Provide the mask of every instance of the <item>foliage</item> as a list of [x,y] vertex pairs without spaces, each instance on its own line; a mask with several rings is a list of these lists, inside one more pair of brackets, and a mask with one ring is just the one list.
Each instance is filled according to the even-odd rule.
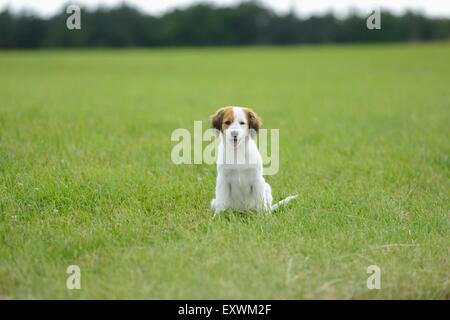
[[14,15],[7,11],[0,13],[0,48],[82,47],[142,47],[165,46],[222,46],[267,44],[280,45],[312,43],[384,42],[446,40],[450,39],[450,19],[431,19],[417,13],[408,12],[402,16],[396,16],[388,12],[382,12],[382,30],[367,30],[366,25],[366,17],[353,13],[349,17],[340,19],[330,14],[305,18],[300,18],[291,13],[284,15],[278,15],[255,2],[245,2],[233,7],[217,7],[207,4],[199,4],[183,9],[177,9],[160,16],[145,15],[133,8],[124,5],[114,8],[99,8],[93,11],[82,9],[82,30],[72,31],[66,28],[67,13],[62,12],[48,19],[41,18],[28,13]]

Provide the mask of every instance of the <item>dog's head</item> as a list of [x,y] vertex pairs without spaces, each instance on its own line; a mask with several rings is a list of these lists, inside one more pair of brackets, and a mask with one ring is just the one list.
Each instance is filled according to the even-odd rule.
[[241,142],[245,140],[245,138],[249,136],[253,138],[263,123],[256,113],[251,108],[231,107],[224,107],[216,111],[210,118],[212,126],[223,134],[226,141],[235,147],[239,146]]

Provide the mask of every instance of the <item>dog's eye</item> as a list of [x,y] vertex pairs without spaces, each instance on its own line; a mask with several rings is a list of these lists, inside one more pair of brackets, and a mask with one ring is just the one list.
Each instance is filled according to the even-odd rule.
[[230,125],[231,123],[231,121],[225,121],[226,126],[227,125]]
[[246,123],[242,121],[241,120],[240,125],[244,125]]

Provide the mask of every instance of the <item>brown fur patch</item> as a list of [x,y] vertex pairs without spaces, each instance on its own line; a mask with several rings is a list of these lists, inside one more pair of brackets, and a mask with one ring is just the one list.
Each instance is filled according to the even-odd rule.
[[230,107],[225,108],[225,109],[221,128],[222,132],[227,129],[227,127],[233,123],[234,119],[234,114],[233,109],[234,108]]
[[210,118],[211,123],[213,128],[214,128],[223,132],[234,120],[234,116],[233,107],[225,107],[217,110]]
[[248,108],[243,108],[244,111],[247,115],[248,124],[250,129],[254,129],[257,133],[262,124],[262,120],[252,109]]

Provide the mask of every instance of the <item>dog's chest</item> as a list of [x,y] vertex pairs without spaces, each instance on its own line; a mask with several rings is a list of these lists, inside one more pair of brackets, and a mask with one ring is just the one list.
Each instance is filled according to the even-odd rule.
[[232,170],[234,169],[227,170],[227,181],[230,187],[230,194],[233,200],[241,202],[249,198],[249,195],[251,195],[253,186],[257,173],[256,169],[248,168],[249,169]]

